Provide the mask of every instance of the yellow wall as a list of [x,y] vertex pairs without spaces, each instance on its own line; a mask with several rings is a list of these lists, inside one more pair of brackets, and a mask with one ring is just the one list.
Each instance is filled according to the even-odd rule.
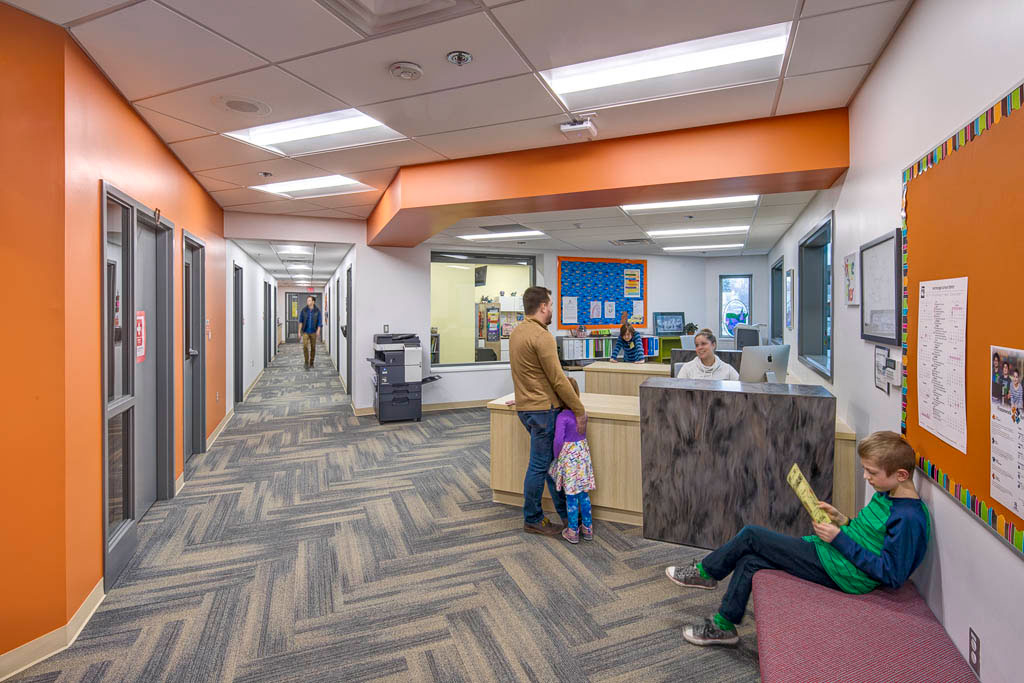
[[530,271],[528,266],[510,265],[487,265],[487,286],[475,287],[475,269],[478,264],[467,262],[458,264],[431,263],[431,327],[436,328],[440,336],[440,364],[475,363],[476,327],[476,304],[483,296],[498,297],[501,290],[509,297],[514,290],[520,297],[529,285]]

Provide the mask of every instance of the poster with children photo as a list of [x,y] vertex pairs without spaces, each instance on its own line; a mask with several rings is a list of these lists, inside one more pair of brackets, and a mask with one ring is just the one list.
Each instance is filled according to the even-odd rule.
[[990,434],[991,440],[991,494],[994,499],[1018,513],[1024,511],[1024,382],[1024,350],[991,346],[991,359],[990,399],[991,405]]

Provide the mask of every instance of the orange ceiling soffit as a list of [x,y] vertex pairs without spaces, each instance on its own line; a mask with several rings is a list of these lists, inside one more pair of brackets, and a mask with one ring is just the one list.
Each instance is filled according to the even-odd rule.
[[832,185],[849,166],[849,133],[847,108],[807,113],[447,161],[402,168],[367,219],[367,243],[372,246],[414,247],[460,220],[470,217],[578,209],[737,194],[763,194],[823,189]]

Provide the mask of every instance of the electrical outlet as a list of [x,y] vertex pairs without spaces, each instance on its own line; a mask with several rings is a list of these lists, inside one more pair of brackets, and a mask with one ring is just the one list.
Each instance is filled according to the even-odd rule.
[[974,632],[973,628],[969,628],[969,663],[976,675],[980,678],[980,637]]
[[385,334],[389,333],[389,326],[388,324],[384,324],[383,327],[383,331]]
[[218,402],[219,402],[219,392],[218,390],[215,394],[215,401]]

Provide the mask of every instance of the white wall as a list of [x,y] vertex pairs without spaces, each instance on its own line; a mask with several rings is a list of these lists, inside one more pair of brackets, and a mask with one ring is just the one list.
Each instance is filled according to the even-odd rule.
[[264,355],[264,295],[263,286],[265,282],[277,286],[276,279],[269,275],[234,242],[226,240],[226,308],[227,332],[225,336],[226,350],[226,384],[224,394],[226,398],[226,410],[230,411],[234,405],[234,269],[235,264],[243,269],[243,388],[246,392],[263,369]]
[[[829,210],[835,207],[835,263],[864,243],[900,226],[901,172],[1024,79],[1024,47],[1019,39],[1024,31],[1024,3],[1014,0],[920,0],[915,3],[850,107],[851,166],[830,191],[820,193],[771,253],[768,264],[784,254],[787,269],[795,266],[797,241]],[[913,579],[965,658],[971,627],[981,638],[982,681],[1020,681],[1019,645],[1024,626],[1024,591],[1020,590],[1024,561],[923,475],[915,478],[933,516],[933,541],[924,563]],[[791,370],[802,378],[826,384],[837,395],[840,413],[861,437],[880,429],[900,430],[900,398],[897,390],[887,397],[873,387],[873,345],[859,339],[859,308],[836,304],[834,343],[836,365],[834,383],[824,383],[794,360]],[[795,347],[795,331],[785,337]]]

